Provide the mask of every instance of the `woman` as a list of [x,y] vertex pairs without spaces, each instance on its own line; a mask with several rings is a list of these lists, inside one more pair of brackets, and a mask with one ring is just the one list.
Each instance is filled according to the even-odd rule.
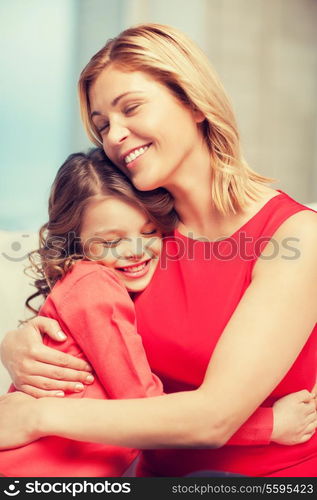
[[[315,248],[317,237],[316,214],[281,192],[266,186],[270,180],[253,172],[242,158],[236,126],[230,105],[218,80],[205,57],[193,43],[175,29],[158,25],[145,25],[127,30],[110,42],[94,56],[82,73],[79,84],[83,119],[90,137],[104,148],[107,155],[132,181],[140,191],[164,187],[173,195],[179,222],[177,229],[164,243],[161,265],[156,271],[150,286],[135,298],[138,326],[152,370],[161,377],[168,394],[150,399],[121,401],[66,400],[54,398],[33,399],[21,394],[4,397],[1,402],[0,441],[2,447],[19,445],[50,434],[81,440],[95,441],[144,449],[139,471],[141,475],[184,475],[200,469],[214,469],[258,476],[310,476],[317,470],[317,439],[313,420],[309,440],[303,444],[287,447],[272,443],[264,447],[222,447],[233,434],[261,403],[268,408],[268,429],[271,429],[271,405],[280,396],[302,389],[312,390],[316,377],[316,270]],[[66,389],[65,382],[53,383],[54,369],[46,363],[63,364],[50,350],[42,354],[33,339],[37,332],[30,326],[24,329],[20,350],[29,352],[25,362],[31,364],[23,383],[41,388]],[[14,332],[4,343],[3,358],[8,366],[15,365],[11,347],[20,333]],[[38,320],[36,327],[54,336],[54,325]],[[73,380],[73,371],[59,369],[59,378]],[[21,417],[14,420],[10,416],[15,408]]]

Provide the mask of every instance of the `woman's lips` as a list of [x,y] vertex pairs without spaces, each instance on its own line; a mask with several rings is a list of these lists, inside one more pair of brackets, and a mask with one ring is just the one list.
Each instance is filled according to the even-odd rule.
[[148,144],[140,147],[133,150],[128,154],[124,156],[123,161],[124,166],[128,168],[133,168],[135,165],[138,159],[142,156],[147,152],[151,145],[151,143]]

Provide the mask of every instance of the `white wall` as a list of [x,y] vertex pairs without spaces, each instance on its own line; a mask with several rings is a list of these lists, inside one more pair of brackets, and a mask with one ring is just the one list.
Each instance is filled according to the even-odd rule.
[[76,85],[80,71],[90,58],[106,41],[131,24],[150,21],[174,25],[184,31],[204,49],[218,71],[233,102],[240,126],[247,159],[254,168],[278,179],[280,187],[303,203],[317,201],[317,100],[315,94],[317,86],[317,31],[315,27],[317,4],[314,0],[71,0],[1,0],[0,5],[0,42],[3,49],[0,56],[1,79],[0,108],[1,146],[0,151],[0,229],[36,229],[46,220],[46,204],[50,185],[57,169],[69,153],[86,148],[90,144],[84,132],[79,118]]
[[0,3],[0,26],[1,60],[0,125],[1,131],[0,168],[1,181],[0,190],[0,229],[36,228],[45,221],[48,190],[56,170],[69,152],[69,143],[72,128],[71,111],[76,105],[76,96],[73,91],[75,84],[73,61],[75,18],[74,14],[75,0],[27,0],[5,0]]
[[240,128],[246,159],[255,170],[277,179],[276,185],[303,203],[317,201],[317,32],[316,28],[317,4],[315,0],[136,0],[126,0],[127,8],[125,18],[126,25],[144,22],[156,22],[173,25],[184,31],[199,44],[208,56],[219,74],[232,101]]

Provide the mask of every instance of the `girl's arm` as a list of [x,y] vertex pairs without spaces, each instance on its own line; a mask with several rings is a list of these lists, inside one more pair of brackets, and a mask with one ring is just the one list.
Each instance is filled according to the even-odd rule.
[[[315,254],[317,239],[317,229],[316,216],[309,212],[300,212],[287,220],[274,235],[275,240],[280,246],[290,234],[299,240],[300,259],[295,260],[284,260],[279,255],[270,260],[259,259],[255,267],[252,281],[225,329],[216,347],[202,384],[197,390],[144,399],[105,401],[83,400],[63,400],[44,398],[26,403],[24,397],[20,410],[28,410],[19,421],[16,435],[26,440],[52,434],[74,439],[94,441],[140,448],[199,447],[218,447],[224,444],[272,391],[285,375],[306,342],[316,322],[316,296],[317,268]],[[2,444],[8,441],[8,429],[10,422],[8,411],[19,407],[19,401],[10,402],[6,399],[2,404],[0,422],[0,438]],[[262,384],[253,384],[260,379]]]
[[289,394],[279,399],[274,403],[272,408],[264,407],[260,406],[227,442],[226,445],[265,445],[273,442],[284,445],[293,445],[302,443],[309,440],[315,432],[315,427],[317,422],[316,407],[316,399],[314,391],[310,392],[306,390],[302,390],[294,393]]

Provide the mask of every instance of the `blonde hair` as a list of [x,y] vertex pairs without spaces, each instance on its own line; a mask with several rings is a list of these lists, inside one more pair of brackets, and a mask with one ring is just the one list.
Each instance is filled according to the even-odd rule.
[[201,125],[203,134],[211,155],[212,197],[215,208],[222,214],[237,213],[246,203],[248,198],[257,199],[262,184],[270,183],[274,181],[257,173],[250,168],[244,159],[241,151],[239,135],[236,122],[230,102],[219,79],[206,56],[189,38],[175,28],[157,24],[144,24],[125,30],[115,38],[108,41],[105,46],[94,55],[81,73],[78,85],[82,119],[89,137],[98,146],[102,145],[102,139],[90,117],[89,90],[91,85],[105,68],[111,64],[125,71],[143,71],[165,86],[185,105],[202,113],[205,119]]

